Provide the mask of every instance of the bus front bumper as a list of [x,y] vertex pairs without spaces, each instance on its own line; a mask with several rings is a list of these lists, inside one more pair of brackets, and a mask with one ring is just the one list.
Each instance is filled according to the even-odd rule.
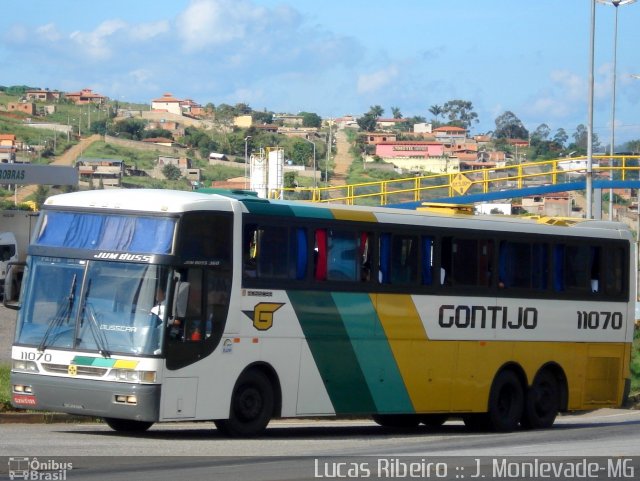
[[45,410],[79,415],[156,422],[159,418],[159,410],[161,386],[157,385],[125,383],[38,375],[12,372],[11,377],[12,390],[15,386],[22,386],[22,391],[12,391],[12,405],[18,409]]

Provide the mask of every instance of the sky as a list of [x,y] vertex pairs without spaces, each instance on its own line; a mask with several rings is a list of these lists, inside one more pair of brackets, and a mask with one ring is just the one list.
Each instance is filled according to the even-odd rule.
[[[149,104],[166,93],[203,104],[246,103],[254,109],[283,113],[314,112],[324,118],[365,114],[373,104],[383,106],[387,118],[396,106],[404,117],[421,116],[431,121],[430,107],[457,99],[471,101],[480,121],[471,127],[472,135],[495,130],[495,119],[508,110],[517,116],[531,132],[545,122],[553,133],[563,127],[570,136],[579,124],[587,125],[590,63],[591,0],[396,0],[392,2],[373,0],[115,0],[104,1],[46,0],[3,0],[3,28],[0,36],[1,86],[22,85],[69,92],[89,88],[114,100]],[[640,138],[640,80],[631,76],[640,72],[640,2],[618,7],[615,145]],[[604,147],[611,142],[615,7],[597,3],[594,36],[594,131]]]

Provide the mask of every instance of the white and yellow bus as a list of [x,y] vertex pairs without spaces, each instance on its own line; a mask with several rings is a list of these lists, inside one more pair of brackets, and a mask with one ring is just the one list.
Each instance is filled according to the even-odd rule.
[[57,195],[47,199],[31,245],[20,300],[11,371],[13,406],[101,417],[116,431],[143,431],[156,422],[210,420],[230,437],[259,435],[273,417],[367,415],[383,426],[439,425],[449,417],[462,417],[469,426],[504,430],[551,427],[558,413],[622,405],[629,388],[629,363],[634,320],[635,257],[631,233],[620,224],[586,220],[571,227],[542,225],[522,219],[470,216],[448,216],[404,210],[270,201],[245,194],[192,193],[156,190],[104,190]]

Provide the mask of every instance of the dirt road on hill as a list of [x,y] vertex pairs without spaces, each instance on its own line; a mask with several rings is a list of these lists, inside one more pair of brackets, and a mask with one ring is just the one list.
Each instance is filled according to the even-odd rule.
[[[89,146],[94,142],[102,140],[102,136],[95,134],[94,135],[81,139],[79,143],[73,146],[61,155],[55,158],[49,165],[72,166],[74,165],[76,161]],[[17,199],[18,203],[23,202],[27,197],[35,192],[37,188],[37,185],[29,185],[18,188]]]
[[347,174],[352,161],[352,157],[350,151],[350,145],[344,130],[339,130],[336,134],[336,154],[334,157],[335,166],[333,175],[330,180],[330,184],[334,186],[339,185],[346,185]]

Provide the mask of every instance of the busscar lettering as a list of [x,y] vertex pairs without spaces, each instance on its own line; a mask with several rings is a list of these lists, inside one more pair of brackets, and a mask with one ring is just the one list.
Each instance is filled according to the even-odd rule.
[[495,329],[536,329],[538,321],[538,312],[536,308],[530,307],[518,307],[516,316],[511,309],[511,316],[508,306],[482,306],[452,305],[441,305],[439,309],[439,327],[446,328]]

